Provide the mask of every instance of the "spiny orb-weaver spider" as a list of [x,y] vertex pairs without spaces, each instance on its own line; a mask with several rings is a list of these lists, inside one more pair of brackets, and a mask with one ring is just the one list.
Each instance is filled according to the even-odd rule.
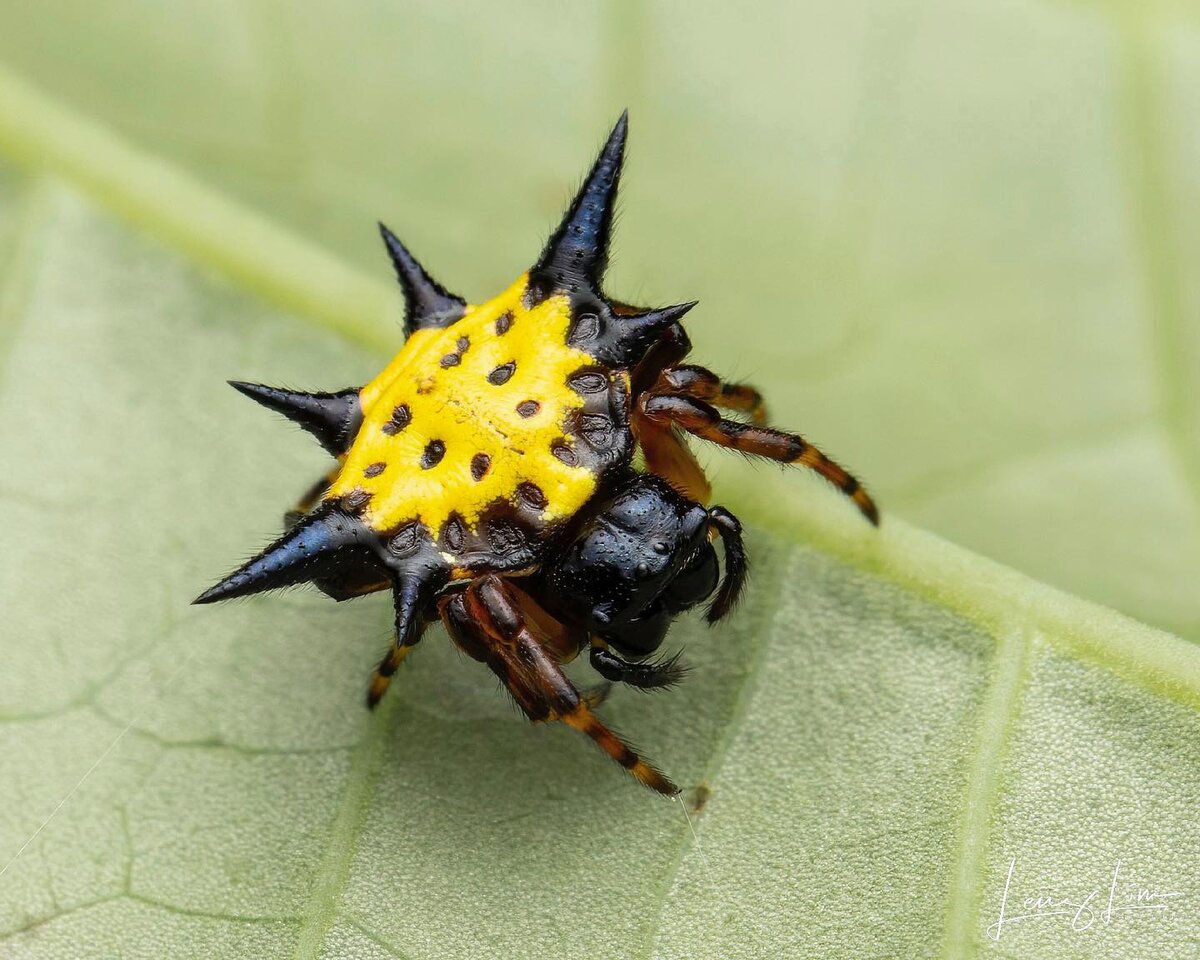
[[[608,686],[581,694],[560,668],[588,647],[591,665],[607,680],[649,689],[672,686],[683,673],[676,657],[651,661],[674,617],[712,597],[706,619],[716,623],[732,609],[745,582],[747,566],[738,519],[719,506],[708,508],[710,486],[682,433],[754,456],[811,468],[848,496],[877,525],[877,508],[858,481],[801,437],[768,427],[760,393],[684,361],[691,347],[680,321],[695,303],[645,310],[614,300],[601,291],[627,130],[624,113],[535,266],[495,299],[473,306],[437,283],[386,227],[380,227],[405,299],[407,342],[386,368],[364,387],[332,393],[303,393],[236,381],[235,389],[306,428],[338,462],[286,517],[287,533],[195,600],[202,604],[308,582],[339,601],[391,588],[395,613],[395,640],[370,681],[367,704],[376,706],[397,669],[431,623],[440,619],[455,644],[495,673],[530,721],[560,721],[586,734],[642,784],[669,796],[677,786],[609,729],[593,712]],[[714,539],[723,543],[724,575],[720,573]],[[717,408],[737,411],[746,419],[726,419]],[[633,467],[640,450],[644,470]]]

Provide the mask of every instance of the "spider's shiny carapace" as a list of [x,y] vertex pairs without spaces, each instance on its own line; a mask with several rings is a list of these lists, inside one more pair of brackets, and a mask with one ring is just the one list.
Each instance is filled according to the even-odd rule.
[[[454,644],[496,673],[530,721],[561,721],[585,733],[643,784],[668,795],[678,788],[602,723],[594,711],[602,693],[578,691],[560,667],[587,648],[592,666],[607,680],[649,689],[672,686],[682,675],[677,657],[653,659],[675,616],[708,600],[710,623],[731,610],[745,581],[746,561],[739,522],[726,509],[708,506],[710,487],[684,434],[757,456],[812,468],[849,496],[872,523],[879,522],[875,506],[858,482],[804,439],[768,426],[759,392],[684,361],[691,347],[680,321],[695,303],[643,310],[612,299],[601,290],[628,125],[623,114],[538,262],[495,299],[473,305],[438,284],[388,229],[380,228],[406,301],[406,343],[384,370],[364,387],[331,393],[303,393],[236,381],[234,388],[307,428],[338,462],[291,511],[284,536],[196,599],[206,603],[310,581],[338,601],[390,588],[395,605],[395,638],[369,684],[368,705],[378,704],[398,666],[434,620],[443,622]],[[723,573],[714,541],[723,543]]]

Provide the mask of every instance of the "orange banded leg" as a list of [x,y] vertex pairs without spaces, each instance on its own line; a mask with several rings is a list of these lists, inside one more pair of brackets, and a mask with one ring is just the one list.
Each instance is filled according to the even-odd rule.
[[757,389],[746,384],[725,382],[709,369],[690,364],[666,368],[660,375],[659,384],[653,391],[688,397],[709,402],[717,406],[747,414],[753,423],[761,426],[767,422],[767,412],[764,398]]
[[395,631],[391,647],[373,674],[368,689],[367,704],[370,709],[374,709],[389,688],[392,677],[414,647],[421,639],[427,624],[423,611],[424,603],[423,588],[419,581],[402,581],[396,583],[393,595],[395,615]]
[[412,645],[401,646],[397,643],[393,642],[389,650],[373,673],[368,687],[367,702],[369,708],[374,709],[388,690],[393,676],[401,664],[413,649]]
[[639,401],[640,412],[656,424],[677,426],[702,439],[752,455],[807,467],[815,471],[852,499],[871,524],[879,525],[878,509],[869,495],[854,477],[808,442],[799,436],[770,428],[726,419],[710,404],[690,397],[655,394],[648,394]]
[[610,729],[581,701],[577,709],[559,719],[569,726],[587,735],[611,758],[623,767],[636,779],[646,787],[668,797],[674,797],[681,792],[678,786],[654,766],[639,757],[632,747]]
[[503,580],[493,574],[471,582],[463,592],[448,597],[439,605],[450,636],[468,655],[483,662],[499,677],[524,713],[533,722],[559,721],[588,735],[601,749],[646,787],[672,797],[680,791],[667,777],[646,761],[591,712],[597,695],[581,695],[561,670],[551,653],[544,648],[527,628],[517,602]]

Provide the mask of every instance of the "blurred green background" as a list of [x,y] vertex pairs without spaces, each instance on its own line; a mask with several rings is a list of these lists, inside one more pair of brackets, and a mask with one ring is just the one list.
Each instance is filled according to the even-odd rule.
[[859,471],[888,509],[1027,573],[1193,639],[1200,639],[1200,272],[1200,20],[1193,5],[1024,2],[773,3],[751,6],[658,2],[293,4],[268,0],[186,3],[47,1],[0,5],[0,60],[63,101],[383,280],[387,274],[372,222],[386,219],[447,284],[476,299],[492,295],[529,263],[620,107],[631,108],[632,134],[611,289],[647,303],[701,299],[690,321],[699,360],[763,386],[779,422],[795,426]]

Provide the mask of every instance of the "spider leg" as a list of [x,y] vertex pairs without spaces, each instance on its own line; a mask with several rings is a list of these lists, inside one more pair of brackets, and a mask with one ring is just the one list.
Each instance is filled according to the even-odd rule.
[[394,638],[389,650],[373,673],[368,687],[367,702],[369,708],[374,709],[388,690],[394,675],[413,648],[413,645],[399,645]]
[[593,709],[602,705],[607,699],[610,694],[613,687],[613,683],[609,681],[605,681],[580,692],[580,697],[587,707]]
[[368,687],[367,704],[369,709],[374,709],[387,691],[390,685],[392,677],[414,647],[422,637],[427,624],[421,615],[420,606],[420,586],[417,582],[407,581],[396,585],[394,591],[395,619],[395,631],[389,651],[373,673]]
[[[703,470],[678,430],[653,424],[645,418],[636,415],[631,418],[631,425],[644,458],[647,470],[664,478],[681,493],[701,504],[707,504],[711,497],[711,489]],[[630,391],[635,398],[655,387],[663,370],[680,363],[692,348],[683,326],[677,323],[665,331],[633,372]],[[616,304],[617,311],[633,312],[634,308]]]
[[609,681],[625,683],[642,690],[662,689],[673,686],[681,681],[688,669],[680,662],[681,652],[659,660],[643,662],[631,662],[614,653],[601,643],[594,641],[590,653],[590,662],[593,668]]
[[450,635],[468,655],[486,664],[501,680],[525,715],[533,722],[559,721],[590,736],[601,749],[644,785],[664,795],[673,796],[680,791],[667,777],[646,761],[595,716],[590,709],[594,697],[582,696],[563,673],[551,653],[542,646],[526,626],[519,607],[503,580],[493,574],[473,581],[462,591],[443,599],[440,609]]
[[[634,425],[648,470],[666,479],[681,493],[702,504],[707,504],[711,498],[711,486],[696,458],[675,426],[656,424],[643,417],[634,417]],[[749,385],[724,382],[713,372],[697,365],[681,364],[662,368],[651,391],[651,395],[659,393],[689,397],[746,414],[755,425],[764,425],[767,418],[765,402],[760,392]]]
[[319,478],[305,491],[295,506],[284,515],[284,529],[289,529],[293,526],[316,505],[320,498],[336,478],[340,470],[340,464],[328,473]]
[[707,504],[711,498],[711,486],[700,464],[678,430],[673,427],[665,427],[640,417],[634,417],[634,426],[647,470],[663,478],[681,494],[701,504]]
[[713,405],[747,414],[753,424],[761,426],[767,423],[767,408],[762,394],[755,388],[747,384],[722,381],[718,375],[707,369],[697,365],[688,364],[665,368],[661,373],[658,387],[655,391],[706,401]]
[[580,628],[568,626],[553,616],[525,590],[510,581],[505,581],[505,590],[511,601],[519,610],[526,627],[533,636],[554,658],[560,664],[571,662],[588,643],[587,633]]
[[677,426],[702,439],[752,455],[807,467],[815,471],[852,499],[867,519],[877,526],[879,521],[878,509],[859,481],[801,437],[767,427],[725,419],[710,403],[690,397],[669,394],[649,393],[639,398],[639,412],[657,424]]

